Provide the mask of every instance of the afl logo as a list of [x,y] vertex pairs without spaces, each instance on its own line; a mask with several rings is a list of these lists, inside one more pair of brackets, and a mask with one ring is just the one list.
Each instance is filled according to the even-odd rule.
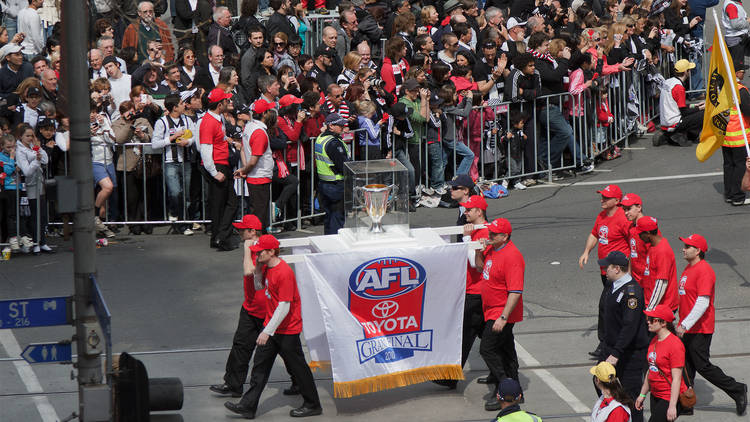
[[399,308],[398,304],[394,301],[390,300],[386,300],[378,303],[373,307],[371,312],[374,317],[382,319],[387,318],[393,315],[397,312]]
[[349,282],[349,288],[352,294],[367,299],[391,299],[403,295],[420,287],[426,281],[426,273],[424,267],[413,260],[397,257],[381,257],[363,263],[352,272]]

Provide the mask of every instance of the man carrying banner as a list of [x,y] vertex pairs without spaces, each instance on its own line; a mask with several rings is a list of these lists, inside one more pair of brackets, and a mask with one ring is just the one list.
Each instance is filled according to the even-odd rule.
[[[744,77],[748,66],[738,61],[734,66],[737,83],[739,90],[739,112],[735,106],[730,108],[729,118],[722,146],[724,192],[725,202],[730,203],[734,206],[749,205],[750,201],[741,189],[741,185],[745,170],[745,162],[748,155],[745,147],[746,137],[750,137],[750,92],[741,82]],[[739,119],[744,119],[745,134],[743,134]]]
[[257,337],[257,347],[250,380],[250,388],[243,396],[239,403],[226,402],[225,407],[231,411],[249,419],[254,419],[262,392],[267,382],[277,355],[281,356],[290,374],[298,385],[304,401],[302,406],[291,410],[290,417],[304,417],[322,414],[322,409],[313,376],[304,356],[299,335],[302,330],[301,303],[294,272],[286,262],[279,258],[279,241],[271,235],[263,235],[250,249],[257,254],[254,275],[255,289],[266,288],[267,308],[264,330]]
[[[522,297],[524,282],[525,263],[522,255],[511,240],[512,226],[507,219],[499,218],[487,226],[489,238],[481,242],[487,246],[484,250],[480,249],[476,251],[476,267],[483,267],[482,278],[481,295],[485,324],[480,343],[480,353],[495,379],[501,382],[506,378],[518,379],[518,360],[514,343],[513,328],[516,323],[523,320],[523,302]],[[501,409],[501,401],[494,397],[485,403],[485,410],[492,411]]]
[[[686,93],[684,85],[688,78],[690,70],[695,68],[695,64],[685,59],[681,59],[674,64],[674,76],[668,79],[663,83],[659,100],[660,122],[662,131],[675,143],[681,146],[689,146],[698,141],[702,126],[704,103],[686,105]],[[664,143],[663,136],[656,139],[655,147]]]

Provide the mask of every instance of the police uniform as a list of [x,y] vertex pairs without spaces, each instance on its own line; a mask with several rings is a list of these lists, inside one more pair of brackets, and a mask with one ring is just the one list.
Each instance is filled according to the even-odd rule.
[[[343,162],[348,160],[349,150],[339,135],[328,130],[316,138],[314,145],[314,153],[317,176],[319,181],[318,188],[318,196],[321,206],[325,212],[324,223],[324,234],[337,234],[339,229],[344,226],[344,187]],[[326,118],[326,124],[343,123],[344,119],[337,114],[333,113]]]
[[497,416],[493,421],[502,422],[542,422],[542,418],[532,413],[521,410],[519,405],[516,404],[511,406],[507,407],[499,412]]

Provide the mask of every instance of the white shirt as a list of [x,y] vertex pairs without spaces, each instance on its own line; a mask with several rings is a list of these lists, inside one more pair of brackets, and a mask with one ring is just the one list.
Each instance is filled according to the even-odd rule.
[[100,78],[107,78],[108,76],[103,66],[98,70],[96,70],[92,69],[92,75],[91,79],[92,81]]
[[37,110],[31,107],[26,103],[22,104],[24,110],[23,121],[28,124],[35,129],[39,119],[39,114]]
[[186,67],[182,66],[181,69],[187,74],[191,81],[193,81],[195,77],[196,69],[196,68],[197,67],[193,66],[192,70],[189,71]]
[[119,107],[122,102],[130,99],[131,81],[131,75],[123,74],[121,78],[118,79],[108,78],[111,86],[110,94],[111,94],[114,104],[114,112],[112,113],[112,117],[115,121],[120,116]]
[[19,11],[17,19],[17,32],[27,35],[21,43],[23,48],[22,52],[27,55],[36,55],[40,53],[44,47],[44,40],[41,19],[37,11],[34,9],[27,7]]
[[218,71],[214,69],[213,65],[209,64],[208,69],[209,69],[209,73],[212,78],[215,87],[219,82],[219,76],[220,70],[218,70]]

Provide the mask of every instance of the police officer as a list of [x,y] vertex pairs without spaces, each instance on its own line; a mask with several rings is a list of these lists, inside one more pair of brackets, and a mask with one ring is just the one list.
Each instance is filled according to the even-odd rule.
[[[735,62],[735,71],[739,93],[739,112],[733,104],[731,108],[722,147],[723,165],[723,181],[725,202],[730,203],[734,206],[750,205],[750,198],[746,198],[746,194],[741,190],[741,184],[745,171],[745,164],[747,157],[747,153],[745,145],[745,135],[750,139],[750,91],[741,83],[748,66],[741,62]],[[740,119],[743,119],[745,134],[743,134]]]
[[521,410],[519,404],[523,396],[521,386],[517,380],[510,378],[504,378],[498,387],[497,397],[501,405],[501,409],[494,421],[501,422],[541,422],[543,419],[532,413]]
[[315,141],[314,152],[317,174],[319,182],[318,191],[320,204],[325,212],[324,225],[324,235],[337,234],[339,229],[344,226],[344,162],[349,160],[350,153],[348,148],[342,140],[341,136],[348,121],[335,112],[326,116],[324,130]]
[[[604,258],[598,260],[598,264],[606,269],[606,275],[609,282],[604,299],[603,319],[604,327],[604,337],[602,347],[607,362],[615,366],[617,374],[624,389],[634,401],[638,397],[642,384],[645,358],[649,341],[645,319],[643,290],[628,272],[629,263],[626,255],[620,251],[612,251]],[[643,416],[641,411],[633,411],[632,416],[633,422],[643,422]]]

